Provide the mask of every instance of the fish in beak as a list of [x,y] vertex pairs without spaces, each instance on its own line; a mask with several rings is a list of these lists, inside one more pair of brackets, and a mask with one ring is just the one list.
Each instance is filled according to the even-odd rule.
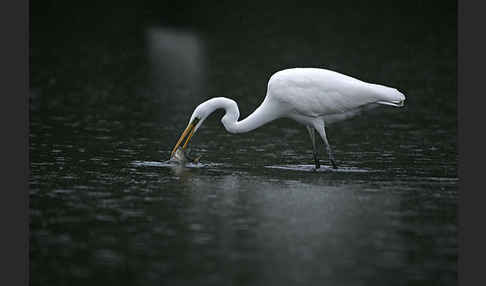
[[185,139],[185,141],[183,145],[182,144],[182,149],[185,150],[196,129],[197,123],[199,122],[199,118],[196,117],[190,122],[184,131],[173,149],[171,153],[171,157],[173,157],[176,151]]

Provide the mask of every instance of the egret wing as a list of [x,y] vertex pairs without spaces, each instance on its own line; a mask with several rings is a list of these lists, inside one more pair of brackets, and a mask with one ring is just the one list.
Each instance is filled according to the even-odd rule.
[[349,112],[368,104],[389,100],[389,95],[394,89],[380,85],[367,83],[349,76],[323,69],[303,68],[297,68],[282,71],[273,75],[269,82],[268,93],[272,99],[278,101],[281,105],[302,115],[316,117]]

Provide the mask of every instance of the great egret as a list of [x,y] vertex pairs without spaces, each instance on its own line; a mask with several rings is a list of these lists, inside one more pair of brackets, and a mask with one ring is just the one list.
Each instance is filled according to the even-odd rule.
[[330,123],[346,119],[357,114],[363,108],[371,105],[380,104],[400,107],[404,105],[405,96],[396,89],[382,85],[369,83],[330,70],[315,68],[293,68],[280,71],[272,75],[268,83],[266,96],[262,104],[251,114],[243,120],[239,121],[239,111],[237,103],[230,99],[222,97],[211,98],[196,107],[190,118],[189,123],[174,147],[172,156],[186,137],[181,149],[185,149],[192,137],[207,117],[216,110],[222,108],[226,112],[221,121],[227,131],[231,133],[241,133],[248,132],[278,118],[290,118],[306,126],[312,142],[315,167],[320,168],[315,138],[315,130],[319,134],[325,144],[332,167],[337,168],[331,147],[326,136],[325,126]]

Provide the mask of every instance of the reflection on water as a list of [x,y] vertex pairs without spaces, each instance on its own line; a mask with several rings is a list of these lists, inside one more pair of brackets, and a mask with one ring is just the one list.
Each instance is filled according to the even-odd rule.
[[[422,27],[418,16],[405,24],[385,13],[379,17],[360,18],[359,13],[338,26],[319,24],[308,28],[310,10],[302,11],[301,19],[290,24],[276,20],[295,14],[291,6],[277,15],[270,9],[261,20],[251,12],[247,18],[236,16],[229,35],[216,19],[230,12],[222,6],[207,12],[209,23],[204,32],[150,24],[135,31],[119,20],[123,35],[92,31],[86,40],[84,32],[68,29],[73,39],[85,39],[81,48],[77,41],[65,41],[62,49],[35,41],[32,50],[32,105],[30,143],[31,168],[30,187],[30,264],[32,285],[149,285],[228,285],[417,285],[455,285],[457,276],[457,173],[454,34],[447,25],[434,28],[442,32],[426,34],[432,24]],[[245,118],[264,98],[267,78],[277,69],[296,64],[335,67],[368,80],[399,87],[408,95],[405,109],[377,108],[355,119],[330,126],[327,132],[340,169],[334,171],[325,165],[317,172],[313,171],[312,147],[305,128],[290,120],[281,119],[247,134],[233,135],[226,133],[220,122],[221,112],[211,116],[193,139],[193,149],[204,161],[184,167],[168,163],[170,152],[196,104],[210,96],[226,96],[236,99]],[[366,21],[369,33],[352,32]],[[320,145],[322,164],[328,164],[324,147]],[[328,12],[328,21],[337,21],[337,14]],[[207,14],[192,14],[196,21]],[[398,28],[389,36],[388,26]],[[385,46],[380,37],[391,38]]]
[[270,168],[286,170],[302,171],[309,172],[363,172],[370,172],[370,170],[360,169],[352,167],[343,167],[341,166],[337,169],[335,169],[331,166],[329,166],[321,165],[319,169],[315,169],[315,165],[284,165],[280,166],[265,166],[266,168]]

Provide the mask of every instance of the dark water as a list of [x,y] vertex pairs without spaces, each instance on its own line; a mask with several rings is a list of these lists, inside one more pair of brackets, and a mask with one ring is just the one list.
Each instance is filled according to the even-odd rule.
[[[204,6],[196,2],[118,7],[100,5],[93,7],[71,6],[53,1],[31,6],[30,257],[31,285],[256,285],[456,285],[457,275],[457,203],[456,18],[455,2],[440,7],[411,1],[401,5],[369,4],[307,6],[286,4],[270,5]],[[304,127],[290,120],[281,119],[247,134],[229,135],[220,123],[221,111],[211,116],[193,139],[192,152],[202,155],[203,168],[175,168],[163,164],[197,104],[213,96],[225,96],[238,101],[242,117],[249,115],[264,98],[268,77],[277,70],[298,66],[326,67],[369,81],[396,87],[407,95],[407,106],[401,109],[383,106],[350,120],[329,126],[328,135],[341,171],[311,172],[307,166],[313,164],[310,139]],[[327,167],[325,149],[321,145],[321,162]]]

